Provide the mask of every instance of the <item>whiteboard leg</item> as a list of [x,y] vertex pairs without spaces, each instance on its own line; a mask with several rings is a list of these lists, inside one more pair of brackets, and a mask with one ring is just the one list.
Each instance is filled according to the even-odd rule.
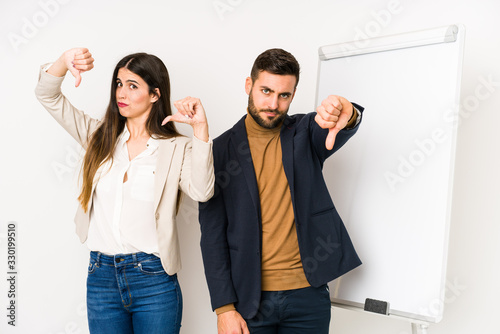
[[427,334],[427,331],[428,325],[424,324],[418,324],[412,323],[412,334]]

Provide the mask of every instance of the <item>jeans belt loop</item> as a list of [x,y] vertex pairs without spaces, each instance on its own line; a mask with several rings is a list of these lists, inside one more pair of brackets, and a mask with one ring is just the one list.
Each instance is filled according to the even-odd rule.
[[100,261],[101,253],[99,252],[97,252],[96,265],[98,268],[100,265]]

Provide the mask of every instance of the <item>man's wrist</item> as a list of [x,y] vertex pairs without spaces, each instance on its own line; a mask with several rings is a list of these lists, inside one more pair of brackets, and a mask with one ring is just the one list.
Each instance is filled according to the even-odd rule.
[[360,112],[358,111],[356,107],[353,106],[353,111],[351,117],[347,123],[345,128],[352,128],[356,126],[357,124],[357,120],[359,116]]
[[219,315],[226,312],[236,310],[236,309],[233,303],[222,306],[216,309],[215,310],[216,315]]

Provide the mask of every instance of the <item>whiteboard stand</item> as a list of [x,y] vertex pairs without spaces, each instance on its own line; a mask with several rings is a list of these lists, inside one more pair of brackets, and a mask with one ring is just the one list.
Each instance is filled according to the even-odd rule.
[[359,307],[347,305],[343,303],[337,303],[333,301],[331,303],[333,309],[335,307],[347,310],[359,312],[363,312],[364,314],[368,314],[380,317],[388,318],[402,321],[406,322],[410,322],[412,330],[412,334],[427,334],[427,330],[429,326],[429,323],[424,321],[409,318],[392,314],[386,315],[379,314],[365,311]]
[[428,324],[420,324],[412,323],[412,334],[427,334],[427,332]]

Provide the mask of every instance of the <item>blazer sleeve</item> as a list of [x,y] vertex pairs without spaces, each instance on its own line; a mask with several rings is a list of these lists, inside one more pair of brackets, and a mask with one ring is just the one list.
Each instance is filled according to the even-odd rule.
[[215,178],[214,174],[213,155],[212,149],[213,145],[212,140],[205,142],[193,136],[193,140],[185,146],[184,158],[183,161],[179,184],[180,189],[195,201],[205,202],[213,196]]
[[217,189],[214,196],[207,202],[203,203],[199,203],[199,218],[201,233],[201,239],[200,243],[206,279],[211,300],[212,310],[216,309],[229,304],[236,303],[238,300],[233,283],[231,272],[231,261],[229,247],[227,239],[228,220],[222,191],[217,184]]
[[61,93],[61,87],[64,77],[57,77],[50,74],[41,69],[40,71],[38,83],[35,90],[36,97],[45,108],[68,133],[80,144],[86,149],[88,144],[89,137],[92,133],[99,126],[100,121],[92,118],[73,106],[65,96]]

